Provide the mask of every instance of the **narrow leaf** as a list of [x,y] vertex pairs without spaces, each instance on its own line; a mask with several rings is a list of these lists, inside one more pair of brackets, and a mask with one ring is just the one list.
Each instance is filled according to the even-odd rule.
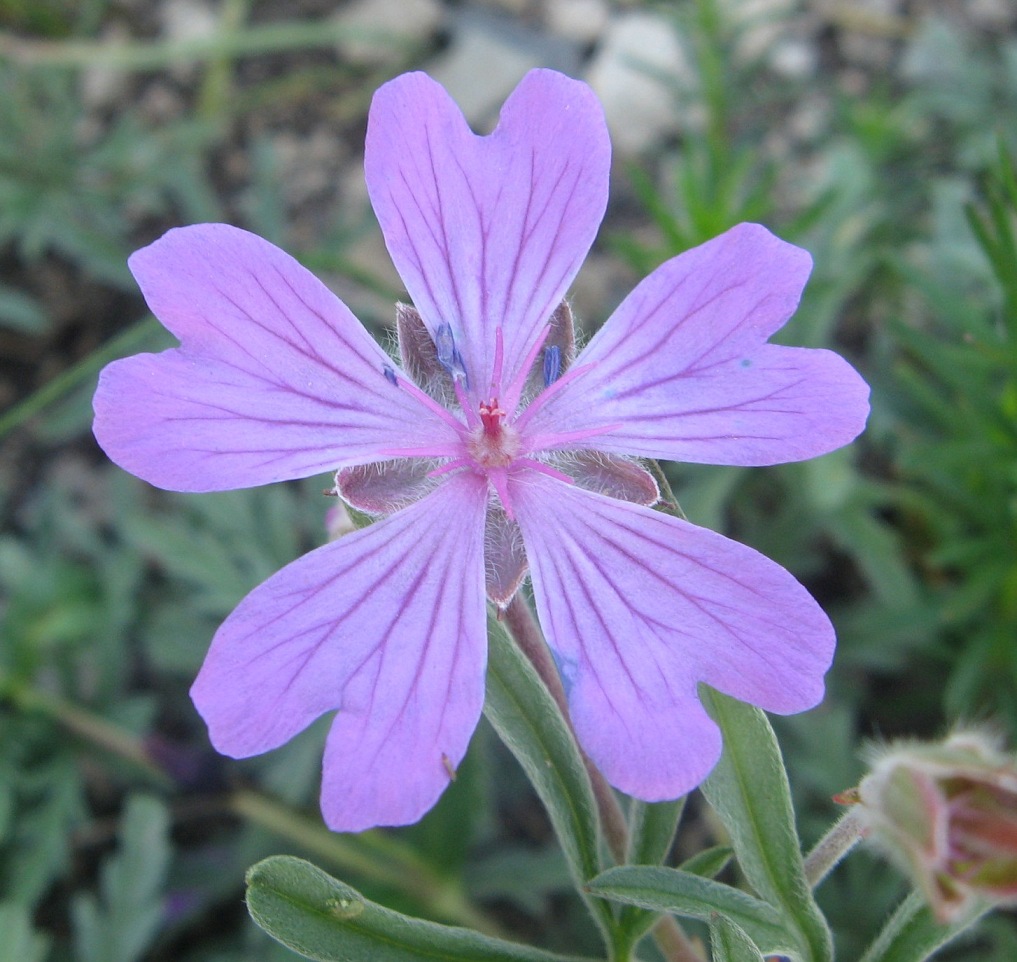
[[0,962],[42,962],[48,952],[48,938],[35,932],[32,927],[28,909],[24,906],[10,902],[0,902],[0,933],[4,934],[0,942]]
[[682,863],[679,867],[682,871],[708,878],[715,878],[730,862],[733,855],[732,849],[725,845],[717,845],[697,853]]
[[[578,888],[601,870],[597,809],[589,779],[574,736],[550,694],[532,666],[498,622],[489,618],[489,657],[485,713],[500,737],[522,766],[546,808]],[[601,925],[610,925],[610,914],[603,903],[593,901],[590,908]]]
[[[631,865],[660,865],[668,856],[685,802],[685,797],[678,800],[650,804],[633,799],[629,817],[629,845],[626,862]],[[633,945],[654,925],[659,913],[628,904],[622,911],[618,920],[618,928],[623,944]]]
[[360,893],[305,861],[289,856],[274,856],[257,863],[247,873],[247,907],[254,921],[276,940],[305,957],[323,962],[516,962],[569,962],[567,958],[466,930],[404,916],[365,899]]
[[716,913],[722,913],[742,928],[765,953],[798,954],[796,933],[789,931],[777,910],[749,894],[724,884],[679,870],[663,867],[623,866],[607,870],[588,885],[591,894],[658,912],[665,912],[709,922]]
[[947,944],[966,932],[988,912],[992,905],[984,904],[974,905],[958,920],[947,925],[938,924],[931,911],[918,894],[912,893],[899,906],[863,957],[861,962],[923,962]]
[[121,826],[119,851],[104,862],[101,871],[101,902],[83,894],[72,903],[77,953],[85,962],[133,962],[143,956],[156,936],[163,918],[163,880],[170,861],[169,818],[165,805],[154,797],[136,795],[128,799]]
[[713,962],[764,962],[762,954],[743,930],[727,917],[716,913],[710,920],[710,934]]
[[685,797],[674,801],[669,801],[652,804],[634,800],[629,818],[630,840],[626,863],[640,865],[658,865],[663,863],[669,853],[685,803]]
[[807,962],[830,962],[833,953],[831,934],[807,884],[786,774],[776,739],[763,711],[702,686],[701,693],[704,705],[721,728],[725,739],[722,757],[701,790],[730,833],[735,854],[748,881],[762,899],[774,906],[797,935],[797,946],[792,954]]

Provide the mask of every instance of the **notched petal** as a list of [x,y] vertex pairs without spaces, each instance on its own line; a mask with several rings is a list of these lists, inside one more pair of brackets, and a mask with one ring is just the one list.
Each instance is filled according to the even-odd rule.
[[451,407],[456,401],[453,383],[446,368],[441,362],[433,339],[416,308],[408,304],[396,303],[396,325],[401,363],[403,368],[417,385],[442,406]]
[[578,451],[573,454],[561,465],[561,469],[581,488],[614,498],[645,506],[652,506],[660,500],[660,492],[656,480],[649,472],[634,461],[619,456],[590,451]]
[[366,138],[365,173],[370,197],[389,251],[411,299],[433,332],[447,324],[458,342],[463,368],[475,391],[486,392],[501,352],[504,384],[524,380],[522,361],[572,282],[594,239],[606,205],[610,168],[610,142],[602,109],[590,87],[552,71],[536,70],[529,72],[503,105],[497,127],[489,136],[476,136],[447,92],[423,73],[404,74],[379,88],[372,101]]
[[568,447],[576,436],[589,437],[587,447],[619,454],[728,465],[766,465],[807,459],[835,449],[854,439],[864,427],[869,408],[867,384],[844,359],[827,350],[789,347],[766,343],[794,312],[812,264],[808,253],[775,237],[759,225],[741,224],[708,242],[665,262],[633,290],[576,359],[575,369],[587,369],[583,375],[535,399],[528,413],[527,430],[532,450]]
[[526,577],[528,566],[521,533],[517,523],[508,517],[500,505],[492,503],[488,508],[485,531],[485,557],[486,589],[489,599],[501,608],[506,608]]
[[375,462],[339,470],[335,476],[336,492],[352,507],[371,515],[388,515],[422,498],[434,488],[436,481],[428,476],[434,466],[434,462],[428,459],[414,458],[403,458],[382,462]]
[[697,685],[701,682],[762,708],[784,714],[805,710],[819,703],[834,647],[833,626],[814,600],[788,572],[751,549],[661,512],[592,493],[539,473],[518,473],[512,477],[511,496],[526,546],[540,622],[568,685],[570,712],[579,741],[613,786],[644,800],[656,801],[685,794],[705,777],[720,754],[720,734],[698,701]]
[[180,491],[228,490],[313,475],[347,465],[380,459],[395,449],[439,457],[455,448],[457,433],[453,424],[411,391],[399,390],[389,358],[342,302],[292,257],[259,237],[228,225],[207,224],[175,229],[132,255],[128,262],[154,315],[182,342],[180,348],[116,360],[102,371],[94,399],[96,440],[118,465],[157,486]]
[[464,473],[445,480],[426,500],[322,547],[287,566],[247,596],[219,629],[192,690],[194,702],[207,723],[213,746],[232,757],[248,757],[280,746],[327,711],[339,710],[329,735],[323,768],[322,810],[328,825],[339,832],[415,822],[437,799],[450,782],[442,758],[459,765],[482,709],[486,655],[486,608],[483,589],[483,519],[488,497],[482,479]]

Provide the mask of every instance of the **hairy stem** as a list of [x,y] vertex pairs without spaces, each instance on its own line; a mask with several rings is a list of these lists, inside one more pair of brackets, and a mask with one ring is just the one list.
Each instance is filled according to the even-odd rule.
[[851,850],[863,838],[857,806],[851,808],[834,824],[809,853],[805,860],[805,872],[808,883],[814,890],[827,875]]

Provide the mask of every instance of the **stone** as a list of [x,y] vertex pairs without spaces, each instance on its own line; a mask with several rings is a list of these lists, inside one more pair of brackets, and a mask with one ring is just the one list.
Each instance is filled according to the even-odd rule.
[[[168,40],[176,42],[184,42],[209,39],[220,29],[219,9],[199,0],[168,0],[163,4],[159,5],[158,10],[164,36]],[[172,65],[169,70],[170,75],[181,80],[187,80],[195,76],[200,68],[192,61]]]
[[348,62],[363,65],[381,65],[401,62],[408,47],[424,43],[438,31],[444,19],[444,10],[439,0],[356,0],[340,9],[333,20],[343,28],[349,30],[349,35],[339,40],[337,47],[340,57]]
[[169,0],[157,7],[164,36],[169,40],[182,41],[205,39],[214,35],[219,26],[219,14],[215,8],[199,0]]
[[1017,19],[1017,9],[1012,0],[970,0],[967,6],[966,12],[971,21],[978,27],[989,30],[1004,29],[1013,25]]
[[526,73],[535,67],[548,67],[572,74],[578,64],[578,52],[573,45],[526,28],[518,23],[483,11],[467,10],[456,15],[452,22],[453,31],[451,43],[445,52],[425,67],[428,73],[446,88],[473,127],[482,131],[491,124],[503,102]]
[[[129,74],[124,70],[101,63],[88,65],[80,73],[80,90],[83,103],[90,108],[99,109],[115,106],[123,98]],[[114,24],[102,31],[101,39],[102,43],[112,48],[131,39],[127,28],[121,24]]]
[[546,0],[545,13],[545,22],[552,32],[568,40],[587,45],[593,44],[598,40],[610,17],[610,8],[606,0]]
[[736,36],[734,56],[740,64],[753,63],[768,56],[773,47],[785,33],[788,20],[794,10],[794,0],[725,0],[720,5],[721,15],[730,26]]
[[603,103],[616,154],[629,157],[647,149],[668,135],[679,131],[693,117],[689,111],[679,115],[678,100],[681,92],[689,93],[695,88],[696,78],[674,23],[661,16],[646,11],[633,11],[619,15],[610,21],[605,31],[602,43],[589,67],[586,78]]
[[768,53],[768,63],[775,73],[790,80],[802,80],[815,75],[818,68],[818,50],[815,44],[804,38],[792,37],[782,37],[775,42]]

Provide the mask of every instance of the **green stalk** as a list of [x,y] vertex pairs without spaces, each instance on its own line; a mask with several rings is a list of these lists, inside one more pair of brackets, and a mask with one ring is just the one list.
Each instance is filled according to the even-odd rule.
[[95,66],[132,71],[161,71],[171,66],[307,49],[331,48],[344,39],[382,40],[396,47],[400,44],[389,32],[366,28],[354,28],[332,21],[319,22],[289,22],[257,25],[235,30],[225,30],[210,37],[152,42],[71,40],[64,41],[30,40],[0,31],[0,60],[27,67],[51,67],[79,69]]
[[96,375],[105,364],[128,353],[137,348],[162,329],[154,318],[149,317],[136,323],[125,331],[47,383],[24,400],[10,409],[0,417],[0,440],[59,399]]
[[[437,874],[408,846],[381,832],[369,832],[358,835],[343,835],[331,832],[319,822],[266,795],[248,790],[232,793],[228,802],[229,809],[245,820],[266,829],[316,854],[336,867],[358,873],[360,877],[391,887],[409,895],[435,916],[493,936],[504,936],[500,926],[473,906],[468,900],[457,882]],[[28,686],[14,683],[0,675],[0,694],[22,710],[45,715],[78,737],[137,766],[167,789],[175,787],[172,778],[151,757],[140,739],[116,725],[65,699]]]

